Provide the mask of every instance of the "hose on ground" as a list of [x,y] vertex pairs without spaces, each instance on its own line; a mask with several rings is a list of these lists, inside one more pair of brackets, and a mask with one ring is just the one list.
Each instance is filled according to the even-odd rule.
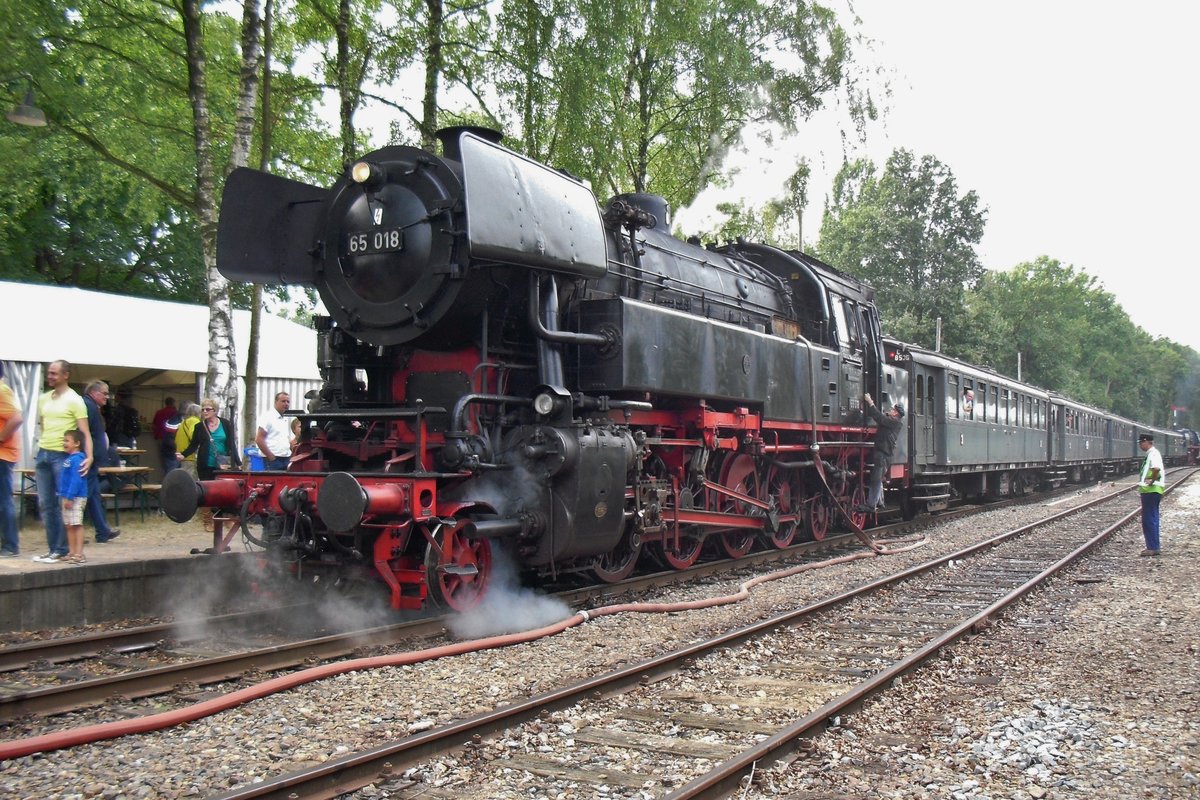
[[751,589],[764,583],[793,576],[800,573],[886,553],[895,554],[923,545],[925,540],[921,539],[898,549],[886,550],[882,548],[794,566],[746,581],[732,594],[685,602],[616,604],[578,612],[558,622],[533,630],[464,641],[413,652],[348,660],[318,666],[276,678],[183,708],[142,717],[63,730],[39,736],[0,742],[0,760],[4,760],[162,729],[197,720],[297,686],[353,671],[411,665],[441,658],[526,643],[557,634],[591,619],[622,613],[669,613],[707,608],[739,602],[749,597]]

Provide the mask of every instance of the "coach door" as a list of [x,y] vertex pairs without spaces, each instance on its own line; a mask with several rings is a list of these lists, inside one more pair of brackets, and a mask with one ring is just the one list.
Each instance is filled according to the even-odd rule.
[[936,443],[936,430],[938,407],[937,399],[938,395],[934,371],[928,367],[914,364],[912,394],[914,407],[908,411],[912,416],[911,422],[914,440],[914,462],[921,464],[932,464],[937,462]]

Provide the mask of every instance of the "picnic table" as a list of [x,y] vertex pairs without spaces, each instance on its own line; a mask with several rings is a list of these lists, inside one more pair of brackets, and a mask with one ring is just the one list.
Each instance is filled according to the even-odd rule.
[[[160,486],[145,484],[145,478],[151,472],[151,467],[134,466],[99,467],[99,475],[116,477],[128,482],[116,492],[101,493],[102,500],[112,499],[115,525],[119,526],[120,507],[117,495],[124,494],[133,495],[144,522],[149,503],[149,496],[157,492]],[[35,468],[19,468],[15,471],[20,475],[19,488],[13,492],[22,500],[18,520],[18,526],[28,512],[29,504],[37,509],[37,477]]]

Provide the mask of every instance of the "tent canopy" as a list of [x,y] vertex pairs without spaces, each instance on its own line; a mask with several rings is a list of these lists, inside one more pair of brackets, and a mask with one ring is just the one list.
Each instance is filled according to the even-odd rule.
[[[114,385],[169,386],[191,385],[207,371],[209,307],[105,293],[70,287],[0,282],[4,311],[0,316],[0,359],[17,362],[47,362],[61,358],[84,369],[72,371],[72,383],[94,377],[106,379]],[[259,342],[259,376],[319,381],[320,377],[316,364],[316,335],[313,330],[270,314],[262,314]],[[234,311],[233,327],[239,374],[244,375],[250,328],[250,311]]]

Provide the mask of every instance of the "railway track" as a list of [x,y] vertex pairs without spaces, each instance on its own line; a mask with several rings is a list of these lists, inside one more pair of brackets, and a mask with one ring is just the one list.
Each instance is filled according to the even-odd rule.
[[[110,718],[146,713],[142,699],[175,693],[166,704],[182,705],[206,697],[203,687],[235,681],[246,676],[283,671],[350,656],[366,650],[426,645],[444,635],[449,617],[423,614],[419,619],[298,639],[279,634],[284,621],[305,614],[301,606],[290,607],[228,614],[202,620],[188,620],[34,641],[0,648],[0,726],[31,715],[56,715],[108,704],[100,713]],[[615,583],[560,589],[552,595],[573,607],[608,597],[637,596],[666,586],[726,579],[732,573],[745,572],[780,563],[804,563],[858,544],[853,533],[839,533],[779,550],[756,551],[734,562],[726,559],[702,562],[689,569],[640,575]],[[884,524],[872,530],[873,536],[889,536],[993,508],[994,504],[969,507],[914,521]],[[255,645],[255,636],[266,643]]]
[[[28,715],[51,715],[80,710],[118,698],[123,704],[176,691],[179,704],[196,700],[199,687],[236,680],[249,673],[267,673],[350,656],[369,648],[390,648],[426,643],[445,634],[449,617],[429,614],[401,622],[294,640],[280,633],[284,621],[305,613],[302,606],[290,606],[280,609],[247,611],[198,620],[171,622],[57,638],[51,638],[0,647],[0,725]],[[752,570],[769,564],[817,559],[821,553],[855,544],[853,534],[833,534],[818,542],[806,542],[783,549],[753,553],[737,561],[723,560],[703,562],[687,570],[639,575],[619,582],[561,589],[551,595],[572,606],[606,597],[634,596],[666,586],[726,577],[730,572]],[[913,528],[914,522],[877,527],[877,534]],[[136,713],[136,708],[108,709],[119,714]],[[267,642],[255,646],[255,636]]]
[[1016,529],[823,600],[636,664],[362,752],[346,755],[314,769],[280,775],[219,795],[220,799],[332,797],[370,784],[402,797],[551,796],[569,786],[578,794],[594,796],[618,788],[639,797],[703,798],[728,796],[755,770],[789,758],[841,715],[852,711],[957,640],[988,625],[990,620],[1091,550],[1138,514],[1111,496]]
[[[430,615],[397,623],[295,640],[268,633],[279,629],[271,620],[294,616],[296,607],[267,611],[259,610],[179,623],[164,623],[12,645],[0,649],[0,724],[10,723],[27,715],[54,715],[88,708],[116,699],[127,707],[106,709],[109,714],[138,713],[129,702],[174,692],[180,705],[202,697],[201,687],[237,680],[249,674],[271,673],[344,657],[369,649],[416,646],[444,637],[450,617]],[[848,534],[796,545],[785,550],[756,553],[735,563],[727,560],[702,563],[690,569],[638,576],[616,583],[559,590],[551,595],[570,605],[618,595],[635,596],[661,587],[724,576],[732,570],[747,570],[764,564],[818,558],[815,554],[852,543],[853,536]],[[262,631],[269,644],[257,646],[248,643],[247,627]],[[21,686],[24,681],[42,685]]]

